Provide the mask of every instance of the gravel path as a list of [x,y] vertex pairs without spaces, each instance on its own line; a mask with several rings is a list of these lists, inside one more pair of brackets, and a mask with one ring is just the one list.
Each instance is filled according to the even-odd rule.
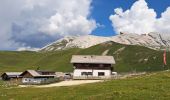
[[19,85],[19,87],[35,87],[40,88],[53,87],[67,86],[69,86],[78,85],[90,83],[101,82],[104,80],[67,80],[69,81],[64,81],[56,83],[45,85]]

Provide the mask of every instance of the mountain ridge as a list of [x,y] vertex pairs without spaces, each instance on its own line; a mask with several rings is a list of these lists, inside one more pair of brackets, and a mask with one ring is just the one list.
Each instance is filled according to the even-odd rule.
[[98,36],[90,35],[75,37],[76,36],[70,37],[65,37],[58,40],[44,47],[39,50],[41,52],[63,50],[71,48],[81,48],[83,49],[88,48],[92,46],[100,44],[108,41],[112,41],[118,43],[128,45],[138,45],[143,46],[156,50],[162,50],[166,48],[169,50],[170,42],[170,35],[168,34],[161,34],[153,32],[146,34],[140,34],[142,35],[137,34],[133,34],[123,33],[120,34],[115,36],[107,37]]

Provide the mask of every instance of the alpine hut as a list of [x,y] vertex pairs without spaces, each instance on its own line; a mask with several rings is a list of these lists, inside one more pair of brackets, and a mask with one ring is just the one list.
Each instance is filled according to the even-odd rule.
[[114,57],[112,56],[105,56],[89,55],[73,55],[71,59],[71,62],[73,65],[74,66],[73,79],[104,79],[111,78],[112,72],[114,68],[113,67],[113,66],[115,63]]

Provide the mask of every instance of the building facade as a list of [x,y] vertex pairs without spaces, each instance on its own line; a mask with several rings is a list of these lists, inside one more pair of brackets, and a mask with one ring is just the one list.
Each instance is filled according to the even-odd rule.
[[22,78],[22,83],[25,84],[38,84],[47,83],[50,82],[48,83],[52,82],[52,79],[53,81],[56,76],[55,72],[45,71],[40,71],[32,70],[28,70],[26,71],[21,74]]
[[115,60],[114,60],[113,56],[103,56],[87,55],[73,55],[71,61],[72,65],[73,63],[74,68],[73,75],[73,79],[107,79],[111,78],[112,73],[113,69],[113,64],[115,64]]

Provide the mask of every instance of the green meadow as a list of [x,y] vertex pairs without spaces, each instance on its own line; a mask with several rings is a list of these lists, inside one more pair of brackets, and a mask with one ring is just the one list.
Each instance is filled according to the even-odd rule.
[[[113,55],[116,61],[116,65],[114,65],[114,70],[120,73],[129,72],[147,72],[148,74],[138,77],[134,77],[125,79],[113,80],[97,83],[86,84],[82,85],[66,87],[39,88],[35,88],[31,87],[27,88],[20,88],[15,85],[10,85],[4,81],[0,81],[0,100],[60,100],[103,100],[107,99],[116,100],[170,100],[170,71],[162,71],[169,68],[167,66],[166,69],[162,68],[163,62],[163,51],[157,51],[149,49],[145,47],[139,46],[128,46],[119,44],[112,42],[103,43],[86,49],[81,49],[75,48],[66,50],[51,52],[34,52],[24,51],[20,52],[12,51],[0,51],[0,73],[8,71],[23,71],[29,69],[35,69],[40,68],[38,69],[48,70],[68,72],[72,72],[73,70],[72,66],[70,63],[71,56],[76,54],[87,55],[100,55],[107,51],[106,55]],[[167,51],[167,64],[170,65],[170,53]]]
[[0,85],[1,83],[0,89],[0,99],[3,100],[109,100],[159,100],[170,100],[170,71],[163,71],[161,72],[156,72],[148,74],[147,74],[143,76],[134,77],[125,79],[113,80],[103,82],[87,84],[75,86],[66,87],[62,87],[42,88],[35,88],[31,87],[27,88],[21,88],[14,86],[7,86],[1,85],[5,83],[1,82]]

